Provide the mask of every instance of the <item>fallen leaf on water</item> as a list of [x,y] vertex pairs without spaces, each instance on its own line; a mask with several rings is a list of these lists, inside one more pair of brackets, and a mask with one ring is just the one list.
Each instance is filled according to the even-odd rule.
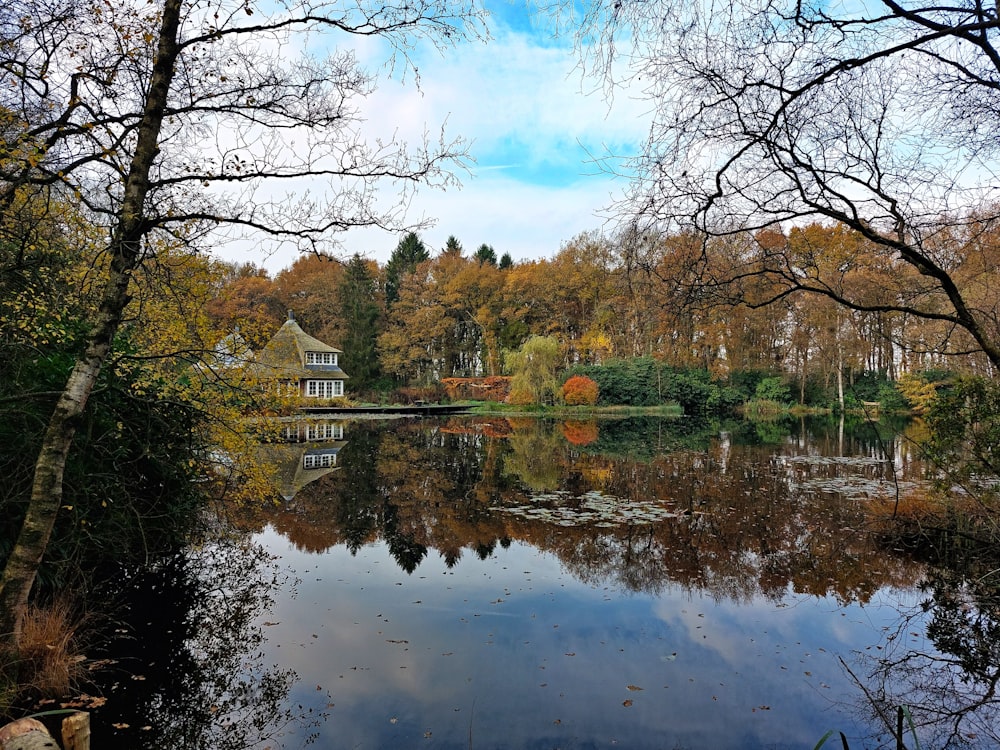
[[633,701],[630,699],[628,699],[624,701],[622,705],[625,707],[630,707],[633,705]]
[[116,729],[122,729],[130,727],[128,723],[113,723],[112,726]]
[[644,688],[634,685],[629,685],[628,684],[627,689],[631,691],[642,691],[643,689]]

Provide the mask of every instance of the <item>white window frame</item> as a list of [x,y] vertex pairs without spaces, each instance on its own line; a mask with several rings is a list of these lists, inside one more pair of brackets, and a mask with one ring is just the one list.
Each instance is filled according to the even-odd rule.
[[338,379],[334,380],[324,379],[320,380],[314,379],[308,379],[306,383],[305,393],[308,398],[334,398],[343,396],[343,381]]
[[321,454],[307,454],[303,455],[303,469],[329,468],[335,466],[337,462],[336,457],[336,453],[325,453]]
[[326,440],[330,439],[335,440],[343,440],[343,425],[328,423],[326,424],[311,424],[306,426],[306,441]]
[[334,352],[326,352],[306,351],[306,365],[327,365],[338,366],[338,355]]

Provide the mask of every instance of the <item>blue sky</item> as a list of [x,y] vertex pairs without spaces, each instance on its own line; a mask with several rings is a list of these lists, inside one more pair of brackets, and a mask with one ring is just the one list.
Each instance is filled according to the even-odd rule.
[[[646,133],[648,104],[621,94],[609,103],[597,82],[581,76],[570,38],[554,39],[546,21],[532,16],[523,2],[488,1],[492,39],[487,43],[467,43],[443,53],[433,49],[417,49],[413,57],[422,78],[419,92],[408,75],[405,81],[385,79],[365,106],[367,136],[396,134],[417,143],[425,131],[435,135],[444,123],[446,135],[470,140],[470,171],[457,173],[463,187],[445,191],[422,189],[410,207],[409,219],[431,218],[436,225],[419,233],[432,254],[440,250],[450,234],[458,237],[468,255],[484,242],[493,246],[499,256],[508,251],[515,261],[553,256],[564,242],[584,231],[602,229],[606,223],[600,212],[625,188],[624,180],[614,180],[593,164],[593,154],[634,154]],[[355,231],[342,236],[344,254],[360,253],[384,263],[400,237],[380,231]],[[266,258],[239,257],[264,265],[273,272],[290,265],[296,255],[291,250]],[[373,48],[358,51],[361,61],[373,64],[383,51]]]

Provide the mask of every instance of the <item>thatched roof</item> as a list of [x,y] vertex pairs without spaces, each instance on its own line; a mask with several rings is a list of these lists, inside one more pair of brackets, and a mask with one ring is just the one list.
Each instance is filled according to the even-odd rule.
[[289,312],[289,318],[278,330],[257,356],[257,363],[264,376],[293,379],[306,378],[344,379],[348,377],[338,366],[326,365],[315,365],[306,367],[306,351],[342,354],[343,352],[305,333],[294,319],[293,315]]

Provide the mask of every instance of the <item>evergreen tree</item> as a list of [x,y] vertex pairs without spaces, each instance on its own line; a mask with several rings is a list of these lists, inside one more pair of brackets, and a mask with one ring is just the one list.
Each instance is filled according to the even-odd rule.
[[494,266],[497,266],[497,256],[495,250],[489,245],[484,242],[477,250],[473,257],[480,265],[487,263]]
[[505,270],[513,266],[513,262],[512,258],[508,252],[505,252],[501,257],[499,263],[499,267],[501,270]]
[[463,251],[462,245],[454,235],[450,235],[446,241],[446,244],[442,252],[442,255],[447,255],[451,256],[462,257]]
[[376,348],[380,310],[376,301],[376,282],[368,264],[359,254],[355,254],[348,263],[338,291],[341,302],[345,327],[343,337],[343,369],[351,377],[350,385],[354,390],[371,386],[381,374]]
[[385,268],[386,279],[385,284],[386,304],[387,308],[392,306],[399,298],[399,289],[402,279],[405,275],[414,271],[419,263],[429,259],[429,254],[424,244],[416,233],[410,232],[400,241],[394,250]]

